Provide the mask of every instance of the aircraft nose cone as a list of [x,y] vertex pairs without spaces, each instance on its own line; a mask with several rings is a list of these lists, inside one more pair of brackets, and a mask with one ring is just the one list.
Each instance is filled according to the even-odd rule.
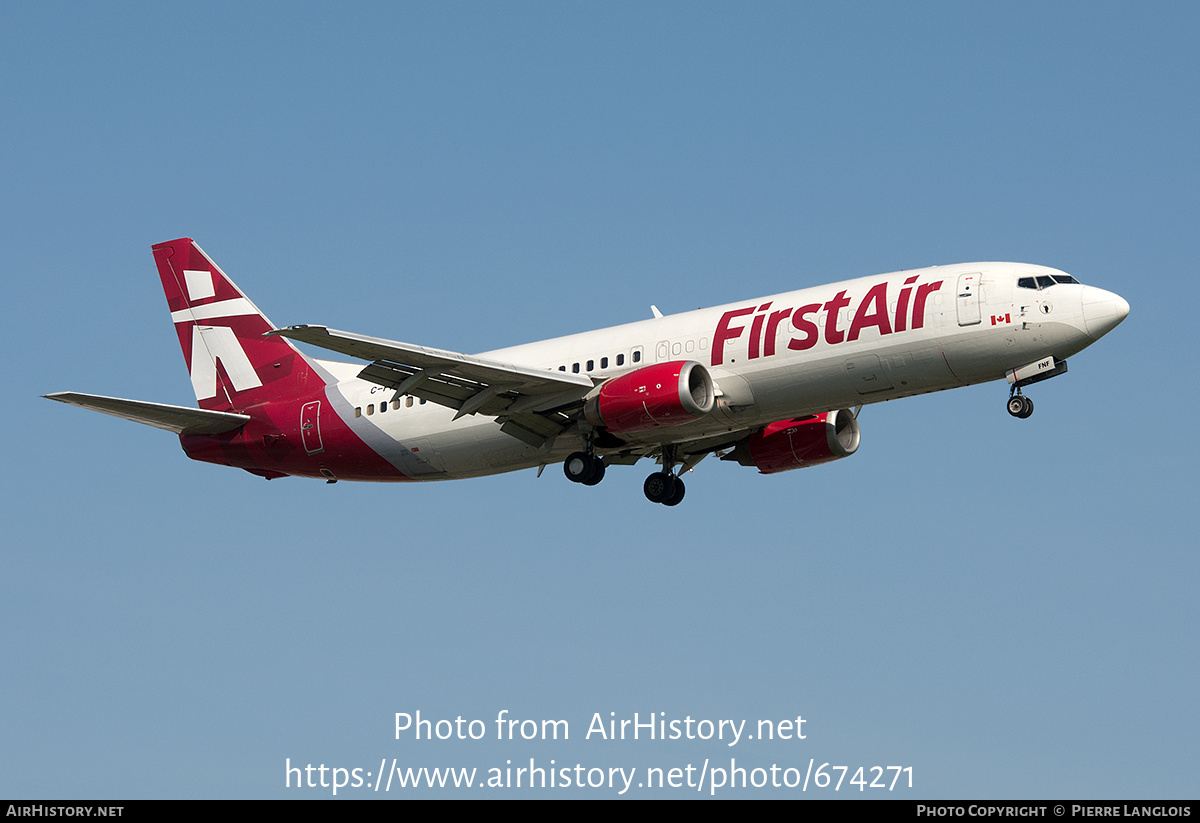
[[1082,295],[1082,309],[1087,333],[1094,339],[1098,339],[1113,329],[1126,318],[1130,310],[1129,303],[1118,295],[1095,287],[1085,286]]

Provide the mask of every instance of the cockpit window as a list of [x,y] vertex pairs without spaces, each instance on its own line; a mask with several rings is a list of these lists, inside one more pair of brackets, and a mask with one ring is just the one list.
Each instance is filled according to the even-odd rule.
[[1042,275],[1035,277],[1020,277],[1017,282],[1018,287],[1038,290],[1048,288],[1056,284],[1074,284],[1078,285],[1080,283],[1074,277],[1064,274],[1057,274],[1053,275]]

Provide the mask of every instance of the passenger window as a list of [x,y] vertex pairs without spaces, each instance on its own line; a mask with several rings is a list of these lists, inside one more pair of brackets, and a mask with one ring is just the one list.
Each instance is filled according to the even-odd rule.
[[572,372],[578,374],[580,371],[580,365],[577,361],[576,363],[572,364]]
[[367,415],[369,416],[373,415],[374,411],[374,404],[369,404],[367,407]]
[[566,367],[565,365],[561,365],[557,368],[561,371],[565,372],[566,371]]
[[385,401],[380,404],[380,410],[379,408],[380,413],[385,413],[388,409],[388,403]]
[[632,354],[632,362],[637,363],[641,361],[642,353],[640,348],[634,350]]
[[354,415],[356,418],[361,417],[362,411],[361,407],[355,407],[354,411]]
[[625,365],[624,364],[625,357],[623,353],[616,356],[616,363],[617,367]]
[[608,357],[602,357],[600,363],[601,369],[608,369]]
[[410,395],[405,397],[405,406],[410,408],[413,404],[413,397]]
[[594,368],[594,360],[588,360],[586,364],[586,371],[591,372]]

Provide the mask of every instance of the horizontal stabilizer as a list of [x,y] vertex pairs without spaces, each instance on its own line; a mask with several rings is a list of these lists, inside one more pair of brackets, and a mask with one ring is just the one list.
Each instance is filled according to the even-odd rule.
[[242,426],[251,419],[248,415],[199,409],[195,408],[70,392],[47,394],[45,398],[81,407],[181,434],[212,435],[234,430]]

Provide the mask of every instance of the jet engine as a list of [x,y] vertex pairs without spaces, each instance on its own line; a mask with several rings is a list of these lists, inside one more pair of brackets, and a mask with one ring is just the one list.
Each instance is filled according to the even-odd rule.
[[860,440],[860,427],[854,414],[847,408],[804,418],[793,418],[772,423],[741,441],[721,459],[737,461],[741,465],[757,467],[765,475],[819,464],[849,456],[857,450]]
[[617,434],[676,426],[710,413],[714,409],[715,395],[712,378],[703,365],[695,361],[674,361],[647,366],[608,380],[592,392],[585,401],[584,414],[587,422]]

